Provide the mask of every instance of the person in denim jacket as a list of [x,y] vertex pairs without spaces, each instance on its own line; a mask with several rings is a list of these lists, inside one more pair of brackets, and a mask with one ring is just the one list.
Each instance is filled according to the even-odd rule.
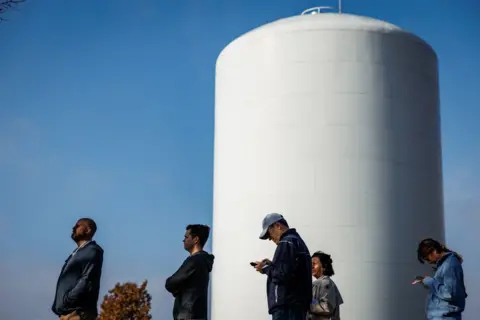
[[426,302],[426,315],[428,320],[461,320],[463,312],[465,308],[467,294],[464,283],[464,275],[462,265],[463,259],[459,254],[450,250],[434,239],[429,238],[421,241],[418,247],[417,252],[418,260],[422,263],[426,262],[434,266],[435,273],[433,277],[417,277],[418,281],[422,283],[429,291]]

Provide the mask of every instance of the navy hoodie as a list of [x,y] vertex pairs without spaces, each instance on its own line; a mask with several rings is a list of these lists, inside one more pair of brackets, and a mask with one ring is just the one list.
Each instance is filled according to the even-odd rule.
[[70,255],[63,266],[57,282],[55,297],[52,307],[52,310],[57,316],[66,315],[75,311],[83,311],[96,316],[98,314],[97,305],[99,295],[100,283],[103,261],[103,250],[95,241],[91,241]]

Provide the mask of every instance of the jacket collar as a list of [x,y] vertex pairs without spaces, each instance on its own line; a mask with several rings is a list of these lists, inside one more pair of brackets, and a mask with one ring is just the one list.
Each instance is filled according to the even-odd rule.
[[294,228],[290,228],[285,232],[284,232],[280,238],[281,241],[284,237],[291,235],[297,235],[296,229]]
[[448,252],[446,253],[437,261],[436,266],[437,268],[441,266],[448,258],[454,254],[454,252]]

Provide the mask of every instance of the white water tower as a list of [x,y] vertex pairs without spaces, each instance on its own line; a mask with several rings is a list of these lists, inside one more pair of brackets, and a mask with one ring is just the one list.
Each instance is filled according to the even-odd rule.
[[414,277],[426,272],[416,259],[416,248],[419,240],[427,236],[444,240],[442,172],[437,58],[433,49],[420,38],[387,22],[349,14],[321,13],[316,15],[305,14],[276,21],[252,30],[233,41],[220,54],[216,66],[213,251],[216,257],[212,280],[212,320],[268,320],[266,300],[265,276],[255,273],[249,261],[273,256],[275,244],[258,239],[263,217],[269,212],[281,212],[303,237],[312,252],[322,250],[332,255],[336,274],[334,278],[346,302],[341,308],[342,320],[424,320],[424,290],[410,284]]

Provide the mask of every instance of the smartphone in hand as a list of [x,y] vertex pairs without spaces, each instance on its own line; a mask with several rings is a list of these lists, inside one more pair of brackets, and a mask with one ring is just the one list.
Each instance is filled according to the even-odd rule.
[[[257,263],[255,262],[250,262],[250,265],[255,268],[257,267]],[[267,264],[265,264],[262,268],[262,270],[269,266],[268,262]]]
[[416,284],[422,282],[425,277],[423,276],[416,276],[414,282],[413,280],[412,284]]

